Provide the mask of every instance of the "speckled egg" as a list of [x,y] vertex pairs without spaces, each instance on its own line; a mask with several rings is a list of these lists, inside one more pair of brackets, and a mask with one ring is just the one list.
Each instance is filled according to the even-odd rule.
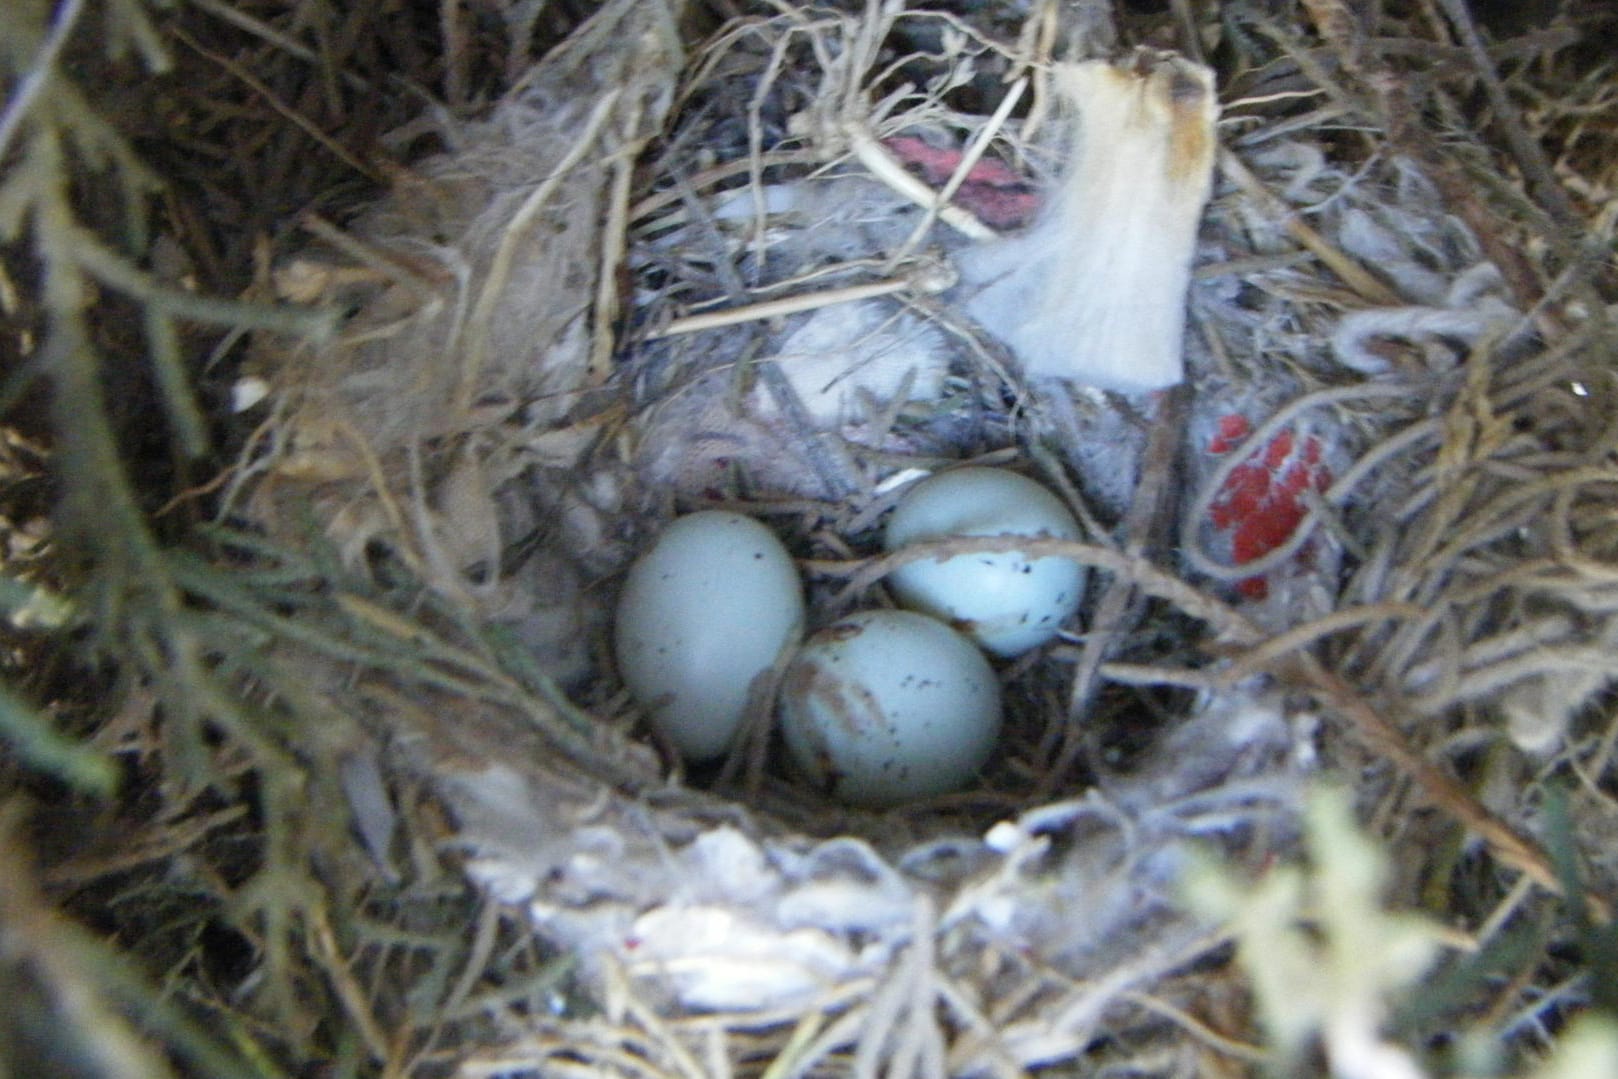
[[[1086,579],[1085,567],[1072,560],[1058,557],[1030,558],[1016,551],[1000,553],[976,553],[909,563],[888,576],[888,584],[900,605],[945,621],[997,657],[1012,657],[1032,649],[1053,637],[1082,601]],[[913,544],[957,537],[1015,535],[1078,539],[1082,532],[1062,501],[1036,481],[1007,470],[966,467],[940,473],[914,484],[896,506],[885,529],[884,546],[892,552]]]
[[700,762],[721,756],[729,747],[745,715],[752,687],[800,637],[804,615],[802,584],[790,555],[771,531],[751,517],[723,511],[703,511],[678,518],[630,568],[618,601],[614,626],[615,653],[621,678],[651,721],[689,761]]
[[784,742],[796,769],[818,789],[838,800],[861,806],[887,806],[944,793],[961,787],[977,774],[994,749],[1001,722],[999,684],[983,655],[972,643],[939,621],[910,611],[877,610],[856,613],[810,636],[794,659],[782,684],[781,719]]

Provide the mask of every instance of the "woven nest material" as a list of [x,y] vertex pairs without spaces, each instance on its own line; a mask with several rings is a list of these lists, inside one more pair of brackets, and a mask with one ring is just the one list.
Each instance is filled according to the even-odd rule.
[[[1571,908],[1599,926],[1618,887],[1610,659],[1618,643],[1611,300],[1613,77],[1570,79],[1583,37],[1571,21],[1485,51],[1421,4],[1372,35],[1338,4],[1310,3],[1295,22],[1235,3],[1174,19],[1124,15],[1124,32],[1206,52],[1221,76],[1221,163],[1195,252],[1183,390],[1149,400],[1022,378],[1015,357],[963,318],[948,268],[964,253],[1038,219],[1038,195],[1061,174],[1060,108],[1040,79],[1055,39],[1111,47],[1109,19],[1050,27],[1018,13],[782,6],[736,16],[699,39],[665,3],[611,0],[471,120],[439,114],[413,131],[438,149],[399,172],[375,204],[274,266],[280,298],[346,313],[328,338],[259,335],[253,350],[257,430],[219,486],[224,551],[245,567],[241,617],[266,604],[264,668],[297,672],[306,697],[281,702],[359,840],[342,870],[408,893],[447,857],[492,901],[442,1011],[478,1028],[436,1056],[404,1021],[396,1039],[359,986],[337,986],[372,1061],[399,1075],[808,1075],[1237,1074],[1324,1058],[1337,1075],[1421,1075],[1441,1068],[1434,1032],[1491,1011],[1497,1058],[1527,1065],[1551,1040],[1544,1027],[1498,1020],[1576,974],[1567,961],[1529,964],[1508,995],[1463,971],[1449,999],[1396,1030],[1392,1003],[1424,970],[1447,969]],[[1002,747],[974,787],[879,814],[832,805],[780,768],[765,734],[713,769],[683,767],[623,694],[606,646],[613,589],[630,562],[677,512],[718,505],[766,520],[805,566],[815,624],[881,599],[880,521],[904,475],[964,459],[1023,469],[1060,491],[1088,527],[1085,542],[1039,542],[1092,568],[1081,627],[1002,670],[1008,717]],[[996,191],[941,212],[906,187],[991,125]],[[568,955],[567,978],[515,993],[491,975],[496,942]],[[1238,521],[1253,485],[1293,500],[1276,535],[1249,551]],[[880,341],[875,362],[846,376],[771,357],[822,356],[851,339]],[[1425,79],[1387,38],[1395,30],[1438,51]],[[1029,74],[1027,108],[989,120],[1013,79]],[[1344,825],[1343,787],[1386,856]],[[1552,102],[1521,74],[1533,65],[1573,96]],[[406,933],[414,916],[404,899],[378,918]]]

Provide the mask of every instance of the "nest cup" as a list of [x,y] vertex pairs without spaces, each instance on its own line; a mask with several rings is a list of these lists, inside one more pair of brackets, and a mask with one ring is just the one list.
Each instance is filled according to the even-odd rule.
[[[1535,769],[1563,753],[1603,770],[1605,655],[1618,633],[1610,613],[1610,379],[1592,365],[1606,334],[1578,280],[1550,287],[1453,202],[1454,175],[1421,142],[1327,144],[1323,119],[1257,92],[1226,94],[1225,159],[1196,243],[1183,390],[1126,397],[1023,374],[1016,357],[974,325],[936,268],[995,238],[970,207],[1009,233],[1040,221],[1004,208],[1057,182],[1064,145],[1044,97],[1011,118],[992,111],[1031,55],[988,23],[894,7],[785,9],[739,17],[698,40],[664,3],[612,0],[473,120],[441,120],[441,151],[413,164],[349,229],[276,264],[280,295],[350,312],[331,340],[257,343],[267,418],[223,493],[228,512],[284,549],[327,549],[356,588],[344,611],[411,661],[388,669],[278,644],[332,708],[358,720],[340,761],[342,792],[377,875],[408,879],[405,836],[444,850],[521,926],[573,958],[576,993],[545,1014],[513,1009],[460,1073],[1012,1075],[1055,1064],[1100,1068],[1150,1056],[1248,1058],[1253,1046],[1204,1037],[1234,936],[1186,895],[1194,867],[1219,859],[1253,870],[1299,849],[1310,778],[1342,770],[1358,777],[1357,805],[1396,813],[1419,790],[1443,821],[1410,820],[1406,845],[1461,821],[1500,873],[1556,883],[1533,839]],[[1027,472],[1060,493],[1090,534],[1051,546],[1092,568],[1086,611],[1062,639],[998,668],[1008,705],[1003,745],[975,786],[928,803],[869,813],[830,804],[783,773],[764,707],[728,762],[692,776],[645,729],[605,657],[613,589],[631,560],[677,512],[712,505],[765,520],[807,569],[812,626],[880,599],[879,528],[906,475],[968,460]],[[1478,917],[1550,899],[1487,888],[1451,897],[1443,914]],[[1481,744],[1512,793],[1487,808],[1460,782]],[[1266,54],[1245,32],[1223,39],[1235,75]],[[963,195],[949,215],[882,171]],[[1005,174],[976,172],[955,153],[981,135]],[[1381,1049],[1382,997],[1402,985],[1389,973],[1361,1018]],[[1591,892],[1618,885],[1611,852],[1590,858]],[[1588,792],[1571,819],[1587,830],[1612,799]],[[1070,28],[1092,50],[1111,43],[1100,24]],[[963,171],[928,175],[937,155]]]

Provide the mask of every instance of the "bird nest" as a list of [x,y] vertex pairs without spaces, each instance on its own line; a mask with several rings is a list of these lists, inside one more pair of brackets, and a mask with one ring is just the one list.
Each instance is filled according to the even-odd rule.
[[[523,2],[441,14],[441,56],[389,77],[350,33],[338,67],[312,5],[209,3],[133,38],[147,61],[173,46],[270,110],[255,142],[238,116],[160,120],[171,146],[227,146],[303,212],[272,244],[204,238],[173,205],[159,243],[121,254],[101,209],[24,171],[92,98],[6,108],[0,206],[30,209],[39,255],[11,276],[40,298],[10,307],[16,357],[50,373],[51,429],[16,424],[5,455],[15,490],[56,461],[57,513],[41,538],[8,500],[17,656],[58,719],[15,706],[11,812],[0,932],[41,926],[5,968],[53,1015],[89,1000],[58,1035],[94,1073],[135,1032],[170,1049],[135,1053],[146,1073],[260,1074],[332,1060],[349,1075],[1241,1075],[1256,1067],[1385,1077],[1551,1068],[1618,1043],[1577,1017],[1610,1005],[1617,729],[1608,692],[1618,599],[1611,250],[1616,214],[1609,17],[1572,6],[1541,27],[1475,21],[1462,4],[1146,5],[761,5],[733,11],[614,0],[582,19]],[[607,646],[613,594],[628,565],[678,512],[724,507],[769,523],[806,573],[812,626],[883,601],[882,579],[904,559],[995,548],[988,538],[884,556],[878,526],[908,478],[963,460],[1020,470],[1062,494],[1086,536],[1014,544],[1089,566],[1090,590],[1076,625],[1000,671],[1007,718],[997,753],[969,789],[879,812],[835,805],[784,770],[766,723],[715,765],[684,765],[623,690]],[[1052,64],[1144,44],[1171,47],[1217,73],[1219,164],[1191,263],[1183,386],[1147,396],[1036,377],[969,316],[954,266],[1007,235],[1036,234],[1068,153]],[[145,314],[146,416],[163,416],[183,463],[132,484],[113,447],[132,438],[92,361],[130,336],[81,317],[131,303]],[[386,101],[385,157],[335,120],[318,143],[386,190],[350,191],[289,155],[323,92],[354,107],[361,89]],[[241,303],[203,298],[208,259],[251,276]],[[67,39],[41,20],[27,37],[46,71]],[[119,294],[74,305],[50,284],[67,278]],[[218,469],[195,464],[211,427],[231,451]],[[185,389],[191,356],[207,358],[201,404]],[[145,1000],[141,976],[178,989]]]

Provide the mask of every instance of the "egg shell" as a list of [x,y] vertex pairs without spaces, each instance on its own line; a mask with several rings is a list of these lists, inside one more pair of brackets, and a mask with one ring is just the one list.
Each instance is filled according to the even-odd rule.
[[887,806],[956,790],[977,774],[994,749],[1000,728],[1000,692],[995,674],[974,644],[939,621],[910,611],[879,610],[856,613],[810,636],[794,659],[782,684],[781,719],[784,742],[795,766],[817,788],[837,800],[864,806]]
[[[889,575],[888,584],[900,605],[943,620],[1000,658],[1019,655],[1051,639],[1082,602],[1087,574],[1081,563],[1058,557],[1031,559],[1019,552],[985,552],[912,562]],[[1037,482],[1010,471],[966,466],[919,481],[900,499],[887,524],[883,543],[889,552],[914,544],[956,537],[1015,535],[1078,539],[1082,531],[1061,500]]]
[[725,753],[746,713],[750,688],[801,635],[804,613],[801,581],[790,555],[770,530],[750,517],[723,511],[702,511],[676,519],[631,567],[619,597],[613,632],[619,674],[656,726],[690,762],[702,762]]

